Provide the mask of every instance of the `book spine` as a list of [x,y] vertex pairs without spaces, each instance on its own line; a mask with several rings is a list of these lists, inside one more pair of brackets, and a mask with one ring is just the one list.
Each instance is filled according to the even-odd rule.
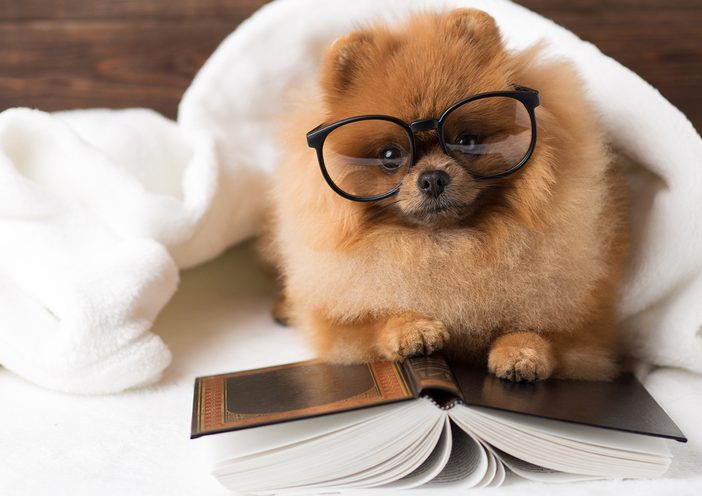
[[442,355],[434,354],[436,355],[412,357],[402,363],[408,377],[408,381],[414,388],[417,394],[420,395],[433,391],[437,391],[448,394],[456,398],[461,398],[461,394],[447,361]]
[[194,438],[199,431],[200,411],[201,389],[201,378],[196,378],[195,382],[193,402],[193,410],[191,422],[191,439]]

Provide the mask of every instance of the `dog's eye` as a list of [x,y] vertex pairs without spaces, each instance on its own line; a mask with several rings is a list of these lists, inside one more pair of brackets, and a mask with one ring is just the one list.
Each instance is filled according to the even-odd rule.
[[380,150],[378,154],[378,158],[380,159],[382,166],[386,169],[390,170],[394,170],[400,167],[404,160],[404,154],[402,150],[396,146],[392,145],[389,145]]
[[466,153],[470,153],[475,152],[480,141],[479,137],[472,134],[464,133],[455,140],[455,144],[461,147],[461,152]]

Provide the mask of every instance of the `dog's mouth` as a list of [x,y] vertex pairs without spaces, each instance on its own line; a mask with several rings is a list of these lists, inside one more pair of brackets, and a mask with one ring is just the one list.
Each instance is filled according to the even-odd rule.
[[424,209],[424,213],[429,214],[440,214],[449,211],[449,207],[444,205],[431,205],[433,206],[429,206]]
[[440,220],[448,220],[457,218],[461,216],[465,206],[447,198],[439,198],[437,199],[426,200],[417,205],[414,209],[404,212],[409,216],[423,223],[434,223]]
[[396,220],[402,222],[417,225],[447,227],[464,223],[466,218],[474,215],[477,192],[468,191],[473,194],[459,195],[454,191],[445,191],[437,195],[419,194],[413,190],[405,191],[401,189],[398,195],[372,206],[369,210],[374,219]]

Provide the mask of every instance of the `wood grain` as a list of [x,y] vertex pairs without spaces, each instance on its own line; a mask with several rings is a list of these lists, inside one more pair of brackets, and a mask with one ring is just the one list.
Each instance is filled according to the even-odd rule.
[[175,117],[179,100],[199,68],[223,39],[241,22],[267,2],[263,0],[152,0],[148,1],[126,0],[0,0],[0,47],[4,48],[0,61],[0,109],[13,106],[28,106],[50,111],[86,107],[107,107],[111,108],[142,107],[153,108],[169,117]]
[[138,106],[151,107],[171,117],[175,115],[177,102],[199,68],[221,40],[231,31],[233,23],[225,20],[205,19],[140,19],[127,22],[111,20],[74,21],[32,21],[19,24],[0,25],[0,46],[22,47],[10,51],[2,60],[0,74],[0,107],[23,105],[49,110],[104,106],[116,108]]
[[631,69],[655,87],[676,106],[686,114],[698,131],[702,131],[702,58],[702,0],[571,0],[567,2],[548,0],[520,0],[521,4],[552,19],[584,39],[593,43],[602,51]]
[[118,19],[143,18],[147,17],[161,19],[184,18],[207,18],[244,19],[266,2],[259,0],[101,0],[0,0],[0,20],[43,19],[86,19],[105,18]]
[[[22,105],[54,110],[82,107],[150,107],[174,118],[179,99],[199,68],[225,36],[267,0],[0,0],[0,108]],[[698,130],[702,128],[702,33],[702,0],[520,0],[523,5],[556,21],[638,73],[687,114]]]

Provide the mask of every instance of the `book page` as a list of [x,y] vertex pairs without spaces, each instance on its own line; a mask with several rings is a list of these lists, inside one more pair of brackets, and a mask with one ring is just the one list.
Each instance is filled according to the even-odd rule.
[[492,448],[495,454],[509,469],[517,475],[526,479],[542,482],[558,483],[575,482],[600,479],[599,477],[580,475],[557,471],[533,464],[512,456],[498,449]]
[[[366,487],[369,483],[376,484],[387,483],[407,475],[427,458],[440,438],[445,420],[446,413],[426,398],[388,406],[389,411],[384,414],[349,427],[336,430],[271,450],[225,460],[212,466],[212,474],[227,488],[241,492],[260,491],[277,492],[284,489],[293,489],[309,493],[311,488]],[[289,423],[231,432],[226,435],[262,432]],[[313,423],[335,416],[304,420],[298,422]]]
[[501,486],[504,482],[506,477],[506,472],[505,465],[499,457],[495,455],[493,448],[488,445],[484,445],[488,454],[489,454],[494,461],[495,467],[495,472],[490,481],[486,482],[485,485],[481,485],[480,487],[497,487]]
[[451,454],[452,448],[452,432],[448,415],[445,415],[443,428],[440,440],[428,458],[416,469],[404,477],[394,482],[381,486],[382,488],[403,489],[407,489],[416,487],[426,483],[433,479],[443,470],[447,463]]
[[401,403],[385,405],[315,418],[271,425],[262,428],[233,431],[198,438],[192,442],[210,463],[215,463],[229,459],[240,458],[250,455],[270,452],[308,440],[327,436],[335,432],[362,424],[377,421],[386,415],[393,415],[407,409],[409,405]]
[[[403,432],[390,444],[384,446],[376,453],[369,449],[363,456],[365,461],[372,456],[380,462],[375,465],[356,472],[349,476],[341,478],[334,478],[324,482],[324,486],[335,487],[377,487],[398,481],[418,469],[431,455],[440,441],[445,425],[446,413],[441,410],[436,409],[439,416],[425,436],[417,437],[419,430],[415,429],[414,432]],[[360,445],[371,446],[374,441],[378,439],[378,433],[368,429],[359,436],[356,440]],[[411,444],[400,450],[392,447],[402,438],[414,439]],[[432,421],[429,417],[425,421]]]
[[[288,495],[303,494],[307,495],[319,493],[330,494],[363,494],[372,492],[371,488],[386,489],[408,489],[420,485],[440,471],[448,458],[450,451],[450,434],[447,428],[447,416],[445,412],[435,409],[442,414],[436,424],[439,435],[437,439],[424,439],[420,440],[421,448],[416,444],[405,449],[397,455],[389,457],[377,465],[358,472],[350,477],[342,478],[333,478],[320,483],[293,487],[286,487],[277,492]],[[421,456],[422,461],[419,465],[409,469],[401,467],[401,471],[406,474],[399,476],[390,474],[395,470],[397,465],[407,465],[408,461],[426,448],[428,452]],[[370,430],[363,435],[367,437],[355,439],[360,446],[372,447],[372,440],[378,438],[378,434]],[[365,460],[370,456],[377,458],[370,449],[361,455]],[[382,484],[377,484],[377,477],[391,478],[392,482],[387,481]],[[412,436],[413,432],[405,432],[404,435]],[[343,446],[339,446],[339,450],[343,450]]]
[[586,444],[598,447],[607,447],[637,453],[644,453],[659,456],[670,457],[670,452],[667,440],[650,436],[636,434],[608,429],[599,428],[567,422],[558,421],[480,407],[468,407],[475,412],[489,417],[494,420],[509,424],[515,428],[527,432],[537,432],[549,437],[558,438],[563,441],[568,440],[573,441],[573,447],[577,444]]
[[[458,405],[450,411],[450,416],[460,427],[488,444],[522,460],[557,471],[591,476],[606,477],[638,478],[659,476],[666,471],[670,463],[670,458],[651,454],[631,452],[609,447],[599,447],[565,438],[546,434],[536,429],[530,429],[515,421],[505,421],[502,416],[503,412],[493,416],[494,411],[490,409],[479,409]],[[663,442],[659,439],[640,435],[654,442]],[[526,417],[530,423],[535,417]]]
[[451,431],[452,446],[451,453],[448,461],[444,468],[436,477],[426,484],[423,488],[455,487],[468,488],[476,486],[483,480],[488,470],[489,463],[486,451],[475,439],[453,424]]

